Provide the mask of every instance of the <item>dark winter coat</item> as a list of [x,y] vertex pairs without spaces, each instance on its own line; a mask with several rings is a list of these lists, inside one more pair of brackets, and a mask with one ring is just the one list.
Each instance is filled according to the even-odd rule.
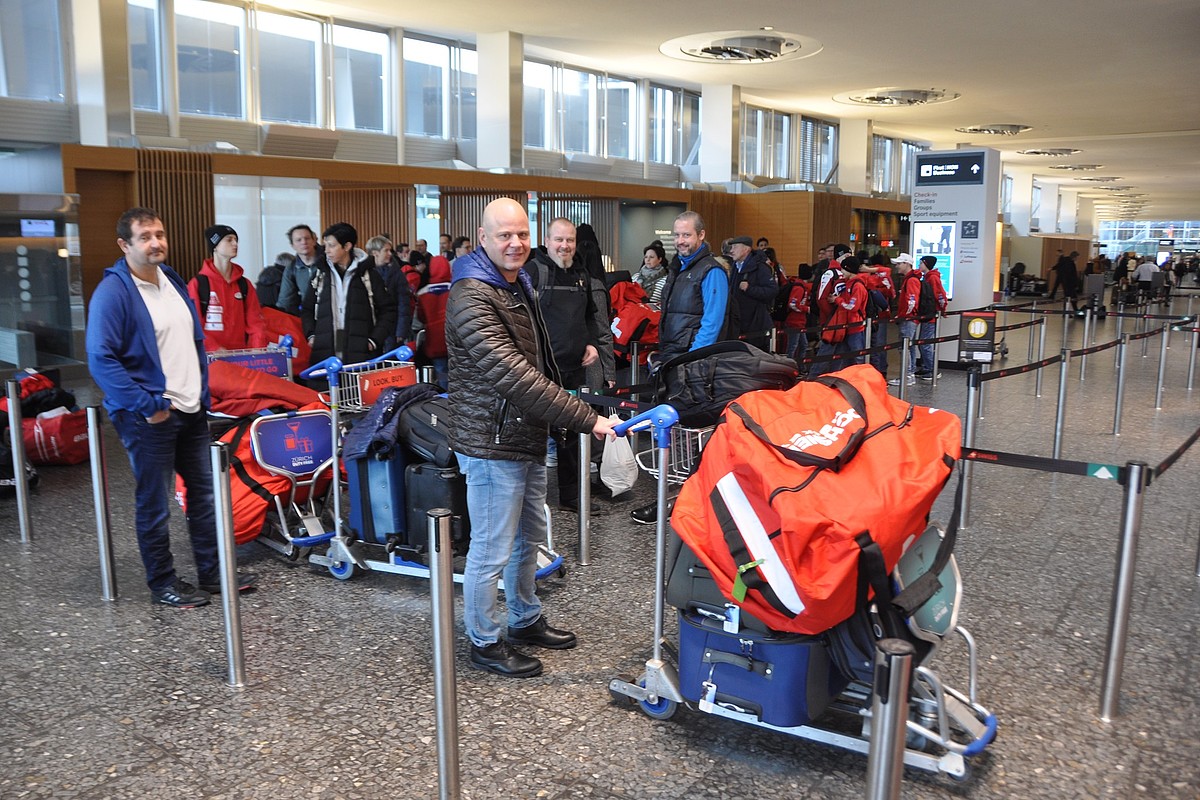
[[333,322],[333,290],[330,282],[336,279],[335,267],[327,263],[321,264],[304,298],[301,316],[304,332],[312,344],[311,363],[315,364],[334,354],[346,364],[360,363],[382,354],[384,345],[394,333],[396,325],[396,300],[388,291],[382,277],[374,267],[371,258],[361,250],[354,249],[355,264],[348,287],[343,326],[336,332]]
[[[734,335],[756,335],[765,333],[773,327],[771,316],[771,306],[778,289],[778,284],[771,266],[761,251],[753,251],[747,256],[740,274],[734,265],[730,273],[730,300],[737,304],[739,325],[739,329]],[[744,291],[739,287],[743,281],[749,284]]]
[[446,318],[450,407],[455,410],[448,429],[451,446],[458,453],[478,458],[521,461],[544,460],[549,427],[585,432],[592,429],[597,415],[589,406],[560,388],[547,335],[528,275],[522,269],[515,284],[510,284],[482,249],[456,259]]

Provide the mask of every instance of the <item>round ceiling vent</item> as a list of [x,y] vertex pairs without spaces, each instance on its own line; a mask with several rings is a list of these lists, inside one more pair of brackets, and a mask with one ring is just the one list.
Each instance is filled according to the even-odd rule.
[[1049,169],[1075,171],[1095,171],[1103,168],[1104,165],[1098,164],[1081,164],[1077,165],[1067,164],[1052,165]]
[[888,107],[910,107],[928,104],[947,102],[958,99],[961,95],[944,89],[911,89],[884,87],[835,95],[833,99],[841,103]]
[[958,132],[972,134],[994,135],[1001,136],[1010,136],[1017,135],[1032,130],[1031,126],[1021,124],[1005,123],[991,123],[964,127],[954,128]]
[[1049,149],[1029,149],[1016,151],[1022,155],[1054,157],[1060,157],[1074,155],[1083,152],[1082,150],[1070,148],[1053,148]]
[[762,64],[808,57],[820,52],[822,45],[814,38],[773,30],[724,31],[694,34],[669,40],[660,45],[660,52],[670,57],[695,62],[730,64]]

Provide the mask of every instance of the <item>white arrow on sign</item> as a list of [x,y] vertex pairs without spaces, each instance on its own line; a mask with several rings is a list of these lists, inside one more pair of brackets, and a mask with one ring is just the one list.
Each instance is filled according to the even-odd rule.
[[980,167],[977,163],[971,166],[971,171],[976,174],[980,171]]
[[1105,467],[1101,467],[1093,473],[1095,478],[1110,480],[1115,479],[1115,476]]

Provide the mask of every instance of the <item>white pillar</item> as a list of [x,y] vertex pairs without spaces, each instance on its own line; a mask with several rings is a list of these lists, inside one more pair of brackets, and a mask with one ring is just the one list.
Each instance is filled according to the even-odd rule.
[[111,144],[110,138],[127,137],[132,134],[132,102],[130,85],[126,4],[123,0],[72,0],[70,7],[71,66],[72,70],[71,83],[74,87],[78,118],[80,144],[106,147]]
[[516,169],[524,167],[523,150],[523,35],[510,31],[495,33],[480,33],[477,38],[478,75],[477,80],[477,145],[476,166],[482,169]]
[[741,87],[729,84],[703,84],[702,89],[701,117],[700,168],[700,181],[707,183],[722,183],[736,180],[740,172],[741,102]]
[[871,194],[871,168],[873,124],[871,120],[865,120],[842,118],[839,123],[838,136],[838,185],[843,191],[859,194]]
[[1030,168],[1017,167],[1010,164],[1007,168],[1007,173],[1013,178],[1012,193],[1010,206],[1011,222],[1015,235],[1024,237],[1030,235],[1030,227],[1033,181],[1033,172]]

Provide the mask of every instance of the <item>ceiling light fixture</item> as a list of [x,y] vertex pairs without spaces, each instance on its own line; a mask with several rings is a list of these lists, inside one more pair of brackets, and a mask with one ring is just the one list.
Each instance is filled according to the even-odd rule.
[[1005,136],[1010,136],[1017,135],[1032,130],[1032,126],[1022,124],[1008,123],[990,123],[986,124],[955,128],[956,131],[962,133]]
[[1088,177],[1081,177],[1076,180],[1092,182],[1111,182],[1121,180],[1125,178],[1118,176],[1092,176]]
[[947,90],[934,88],[908,89],[892,87],[883,87],[839,94],[834,96],[835,101],[850,104],[890,107],[910,107],[936,103],[948,102],[958,99],[961,95]]
[[1082,150],[1070,148],[1052,148],[1048,149],[1028,149],[1016,151],[1021,155],[1053,157],[1060,157],[1074,155],[1083,152]]
[[1077,171],[1095,171],[1103,168],[1104,165],[1098,164],[1081,164],[1077,165],[1067,164],[1052,165],[1050,169],[1058,170]]
[[669,40],[661,44],[659,49],[662,54],[685,61],[726,64],[752,64],[771,63],[808,57],[820,52],[822,45],[817,40],[795,34],[765,28],[757,30],[722,31],[694,34]]

